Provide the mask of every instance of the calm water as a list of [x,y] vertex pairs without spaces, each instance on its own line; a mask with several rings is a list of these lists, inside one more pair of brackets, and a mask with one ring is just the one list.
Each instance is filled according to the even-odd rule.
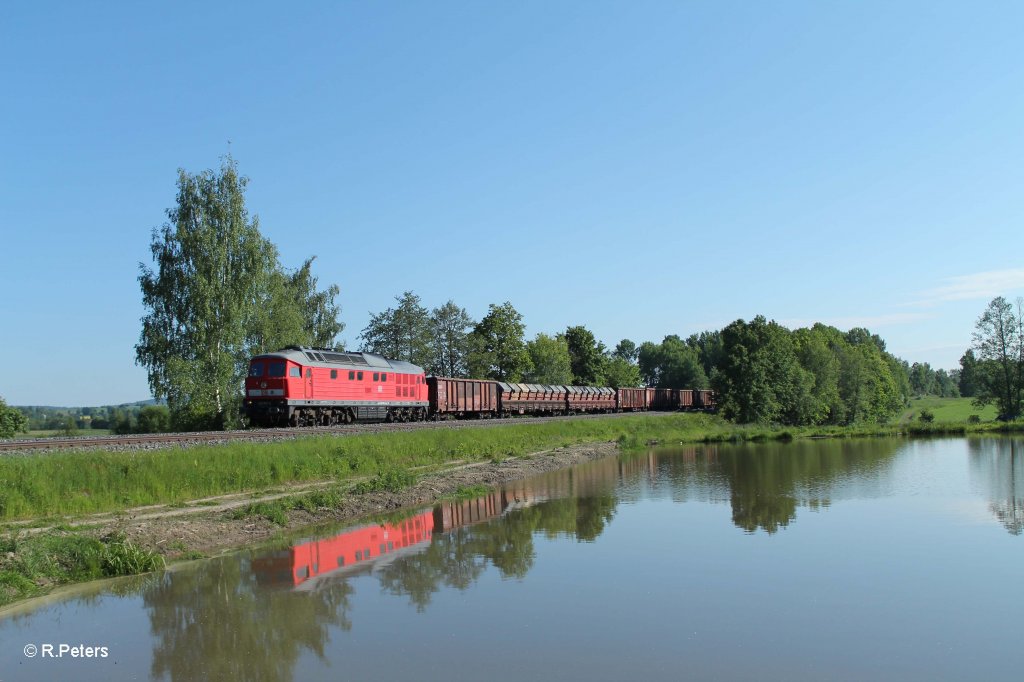
[[[956,439],[911,442],[878,440],[666,449],[597,462],[526,481],[482,498],[352,527],[321,530],[282,546],[253,550],[149,578],[109,582],[0,616],[0,679],[340,680],[453,679],[999,680],[1024,678],[1024,536],[1024,440]],[[107,658],[26,658],[25,645],[107,646]]]

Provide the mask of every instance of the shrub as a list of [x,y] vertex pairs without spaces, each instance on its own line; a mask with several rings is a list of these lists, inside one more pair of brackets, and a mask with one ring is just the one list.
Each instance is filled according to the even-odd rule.
[[930,423],[934,421],[934,414],[930,411],[926,409],[922,409],[919,416],[919,420],[923,423]]

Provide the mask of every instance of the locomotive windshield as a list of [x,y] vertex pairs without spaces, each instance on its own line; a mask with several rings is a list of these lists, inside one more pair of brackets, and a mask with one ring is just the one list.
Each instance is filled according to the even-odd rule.
[[264,367],[262,362],[254,362],[250,368],[249,377],[258,377],[262,376]]
[[269,367],[268,376],[273,377],[285,377],[285,362],[270,362]]

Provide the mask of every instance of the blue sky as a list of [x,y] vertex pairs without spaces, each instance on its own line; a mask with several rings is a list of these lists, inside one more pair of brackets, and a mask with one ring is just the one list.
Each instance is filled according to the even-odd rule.
[[137,264],[148,261],[150,234],[174,203],[176,171],[214,169],[229,150],[250,180],[247,205],[290,268],[315,254],[317,277],[340,286],[344,341],[353,349],[368,318],[411,289],[431,308],[452,298],[479,320],[490,304],[510,300],[523,315],[529,336],[583,323],[608,344],[685,335],[761,314],[792,327],[822,321],[842,327],[868,326],[900,357],[951,369],[969,344],[974,322],[992,297],[1024,295],[1024,50],[1020,39],[1024,8],[1020,3],[591,2],[219,4],[20,3],[0,13],[0,286],[0,396],[12,404],[95,405],[145,399],[149,393],[144,371],[133,362],[142,317]]

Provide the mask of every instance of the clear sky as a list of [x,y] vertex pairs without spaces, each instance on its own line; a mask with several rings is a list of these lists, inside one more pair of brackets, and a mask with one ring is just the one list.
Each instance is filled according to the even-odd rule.
[[144,371],[133,363],[143,310],[137,279],[139,262],[148,262],[150,234],[174,203],[176,171],[216,168],[229,150],[250,180],[247,205],[290,268],[315,254],[319,282],[339,284],[346,346],[354,348],[369,317],[410,289],[430,308],[452,299],[479,320],[490,304],[509,300],[523,314],[529,336],[583,323],[610,346],[625,336],[639,342],[712,329],[761,314],[792,327],[822,321],[844,328],[866,325],[906,360],[953,368],[968,345],[974,323],[991,297],[1024,295],[1024,4],[1017,2],[543,2],[130,3],[7,3],[0,14],[0,394],[9,404],[94,405],[142,400],[150,396]]

